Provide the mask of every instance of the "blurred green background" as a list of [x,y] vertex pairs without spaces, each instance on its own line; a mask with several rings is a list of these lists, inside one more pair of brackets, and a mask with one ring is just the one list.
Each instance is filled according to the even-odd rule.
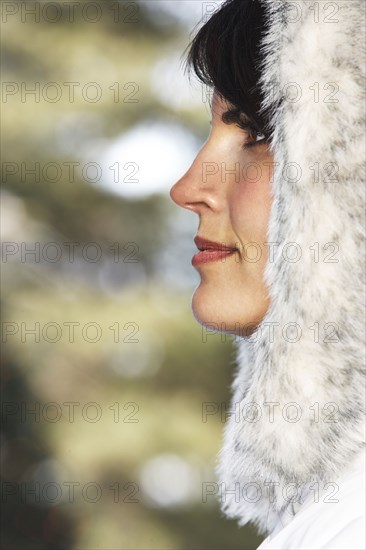
[[215,465],[228,405],[235,353],[230,337],[205,330],[193,319],[191,297],[199,278],[190,264],[199,217],[176,207],[169,198],[169,188],[189,167],[209,132],[208,91],[188,79],[183,70],[184,52],[195,26],[220,5],[220,1],[150,0],[142,2],[2,2],[2,355],[2,549],[10,549],[255,549],[261,540],[252,526],[241,528],[221,515],[215,493]]

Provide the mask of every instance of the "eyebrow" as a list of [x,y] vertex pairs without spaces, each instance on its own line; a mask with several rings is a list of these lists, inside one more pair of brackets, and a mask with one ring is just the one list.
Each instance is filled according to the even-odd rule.
[[222,113],[221,118],[222,122],[229,125],[235,123],[240,125],[243,122],[248,122],[249,124],[249,119],[238,109],[229,109]]
[[[257,131],[254,125],[244,114],[239,111],[231,111],[229,110],[222,113],[221,118],[222,122],[228,125],[232,124],[236,124],[240,128],[245,131]],[[212,117],[209,123],[212,127]],[[242,117],[246,117],[244,121]]]
[[222,122],[228,125],[235,124],[245,132],[256,132],[260,131],[255,123],[242,112],[238,109],[234,108],[235,109],[229,109],[222,113],[221,118]]
[[[248,122],[249,124],[249,120],[239,111],[228,110],[224,112],[223,112],[221,116],[221,121],[226,124],[228,125],[236,123],[238,124],[242,124],[243,122],[242,116],[244,116]],[[213,121],[212,117],[208,124],[212,125],[212,119]]]
[[[236,108],[232,107],[222,113],[220,118],[224,124],[228,125],[235,124],[245,132],[252,131],[250,132],[255,132],[259,131],[255,123],[248,118],[243,112]],[[212,117],[209,124],[212,126]]]

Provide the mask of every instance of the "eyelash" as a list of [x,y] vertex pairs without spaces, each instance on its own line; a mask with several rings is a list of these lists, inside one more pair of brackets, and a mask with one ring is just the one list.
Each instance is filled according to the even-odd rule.
[[265,135],[258,132],[249,124],[243,121],[241,121],[239,125],[239,126],[245,133],[251,135],[249,136],[253,136],[253,134],[260,135],[258,136],[262,135],[265,136],[261,139],[256,141],[249,141],[251,142],[246,141],[242,144],[241,149],[246,150],[266,141]]
[[[259,140],[251,142],[244,142],[242,145],[242,149],[246,150],[247,149],[251,148],[261,143],[263,143],[267,140],[264,138]],[[263,134],[258,134],[261,135]]]

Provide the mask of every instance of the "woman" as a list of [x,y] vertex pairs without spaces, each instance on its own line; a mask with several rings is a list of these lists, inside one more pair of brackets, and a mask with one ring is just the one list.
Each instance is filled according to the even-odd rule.
[[187,172],[171,189],[172,199],[180,206],[198,213],[199,227],[195,241],[199,251],[191,261],[202,279],[191,301],[195,317],[201,324],[237,335],[237,369],[233,386],[232,413],[227,425],[218,470],[221,503],[224,512],[242,525],[253,521],[267,538],[259,548],[366,548],[364,516],[365,467],[364,216],[364,125],[365,41],[363,0],[338,0],[334,2],[314,2],[282,0],[227,0],[198,32],[190,48],[188,60],[200,79],[213,89],[211,134]]

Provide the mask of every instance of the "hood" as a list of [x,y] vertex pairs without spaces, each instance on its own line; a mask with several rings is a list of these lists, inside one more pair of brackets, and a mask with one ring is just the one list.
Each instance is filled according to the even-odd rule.
[[240,526],[252,521],[264,535],[272,532],[285,510],[296,511],[317,482],[321,490],[327,482],[334,483],[365,445],[365,245],[364,234],[365,184],[365,95],[365,4],[363,0],[339,0],[329,3],[282,0],[261,0],[264,6],[269,29],[261,45],[263,68],[261,83],[264,96],[263,107],[271,112],[272,150],[274,156],[273,201],[268,229],[269,256],[265,272],[271,303],[265,317],[251,336],[239,339],[230,417],[225,427],[223,446],[219,456],[218,473],[222,509],[227,516],[238,519]]

